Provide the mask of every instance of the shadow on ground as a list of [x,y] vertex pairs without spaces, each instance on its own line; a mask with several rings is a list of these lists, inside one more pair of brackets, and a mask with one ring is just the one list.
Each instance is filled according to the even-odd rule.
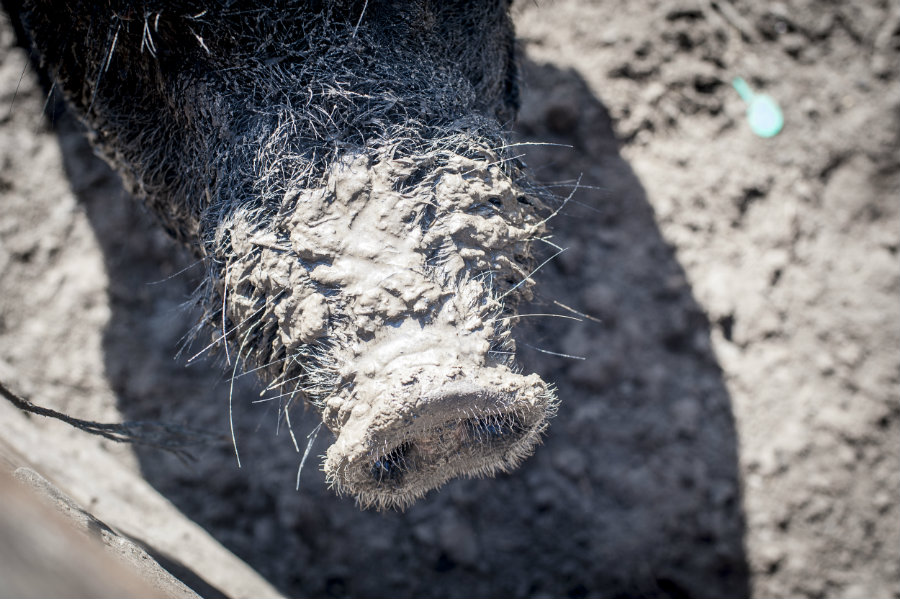
[[[567,250],[538,273],[538,298],[525,312],[590,315],[591,319],[529,318],[518,334],[523,365],[558,385],[563,404],[542,448],[516,472],[490,480],[455,481],[403,514],[364,512],[325,489],[322,473],[310,466],[302,474],[300,492],[293,490],[299,457],[272,404],[252,404],[259,390],[249,376],[238,380],[234,394],[235,422],[243,466],[238,470],[230,444],[202,449],[189,465],[157,450],[137,449],[145,477],[185,513],[289,595],[464,597],[558,596],[741,597],[749,595],[736,438],[729,396],[710,346],[709,325],[672,250],[662,238],[640,182],[620,154],[606,110],[576,73],[528,63],[519,135],[522,142],[551,142],[572,147],[522,145],[522,153],[539,178],[565,198],[580,176],[580,185],[552,223],[552,242]],[[106,369],[126,419],[162,419],[221,433],[228,432],[228,372],[207,360],[187,368],[173,356],[196,317],[185,304],[201,272],[125,195],[113,174],[93,156],[74,126],[62,121],[60,140],[71,185],[85,206],[105,255],[112,315],[105,337]],[[317,423],[315,416],[297,414],[294,425],[300,443]],[[313,449],[320,456],[328,444],[323,433]],[[192,347],[200,349],[209,337],[206,332]]]

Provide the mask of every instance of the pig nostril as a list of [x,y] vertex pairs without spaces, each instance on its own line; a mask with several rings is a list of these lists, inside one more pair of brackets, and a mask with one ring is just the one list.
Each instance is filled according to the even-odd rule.
[[407,459],[408,454],[411,447],[411,443],[404,443],[391,451],[382,455],[374,461],[371,470],[372,477],[379,483],[386,482],[390,482],[397,483],[401,482],[406,471],[410,469],[410,465]]
[[514,414],[500,414],[466,420],[464,425],[469,437],[480,443],[490,443],[510,439],[518,436],[525,431],[526,427]]

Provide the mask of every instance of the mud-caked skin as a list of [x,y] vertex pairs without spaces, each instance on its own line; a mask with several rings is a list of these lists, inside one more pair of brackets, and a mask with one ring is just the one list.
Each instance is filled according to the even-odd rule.
[[509,330],[517,303],[530,294],[531,243],[543,237],[546,213],[502,135],[516,114],[517,92],[513,34],[506,1],[360,1],[281,2],[73,1],[16,0],[17,9],[42,63],[84,123],[95,146],[173,235],[203,259],[209,271],[198,295],[208,326],[229,362],[258,372],[286,407],[301,399],[314,404],[337,439],[327,452],[325,470],[334,488],[355,495],[363,506],[402,507],[454,476],[487,474],[515,467],[537,442],[557,403],[551,389],[538,376],[517,373]]

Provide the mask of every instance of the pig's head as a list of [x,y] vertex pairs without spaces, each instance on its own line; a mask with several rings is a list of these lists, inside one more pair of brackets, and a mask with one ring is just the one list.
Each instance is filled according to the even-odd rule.
[[553,392],[538,376],[518,373],[510,333],[517,303],[530,294],[531,243],[543,236],[546,211],[504,141],[503,130],[516,113],[517,95],[512,30],[505,2],[273,2],[271,7],[255,2],[73,2],[66,5],[25,0],[26,21],[44,61],[88,127],[95,144],[171,233],[204,258],[209,270],[199,296],[215,338],[225,344],[228,359],[258,372],[287,407],[300,398],[314,404],[337,439],[327,452],[324,468],[332,485],[366,505],[402,507],[454,476],[489,474],[514,467],[534,448],[557,404]]

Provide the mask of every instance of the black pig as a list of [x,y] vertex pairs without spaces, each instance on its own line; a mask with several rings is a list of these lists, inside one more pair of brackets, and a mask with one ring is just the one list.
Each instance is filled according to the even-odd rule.
[[536,375],[522,376],[515,367],[510,329],[517,303],[531,293],[531,244],[544,235],[547,211],[510,152],[503,133],[517,111],[517,77],[513,32],[506,0],[411,1],[76,0],[17,0],[19,16],[46,70],[85,125],[94,146],[174,237],[190,247],[208,268],[198,296],[215,345],[222,344],[227,362],[257,371],[283,399],[285,411],[298,398],[312,403],[336,437],[323,467],[337,491],[353,493],[362,506],[403,507],[454,476],[490,474],[515,467],[534,448],[557,404],[552,389]]

